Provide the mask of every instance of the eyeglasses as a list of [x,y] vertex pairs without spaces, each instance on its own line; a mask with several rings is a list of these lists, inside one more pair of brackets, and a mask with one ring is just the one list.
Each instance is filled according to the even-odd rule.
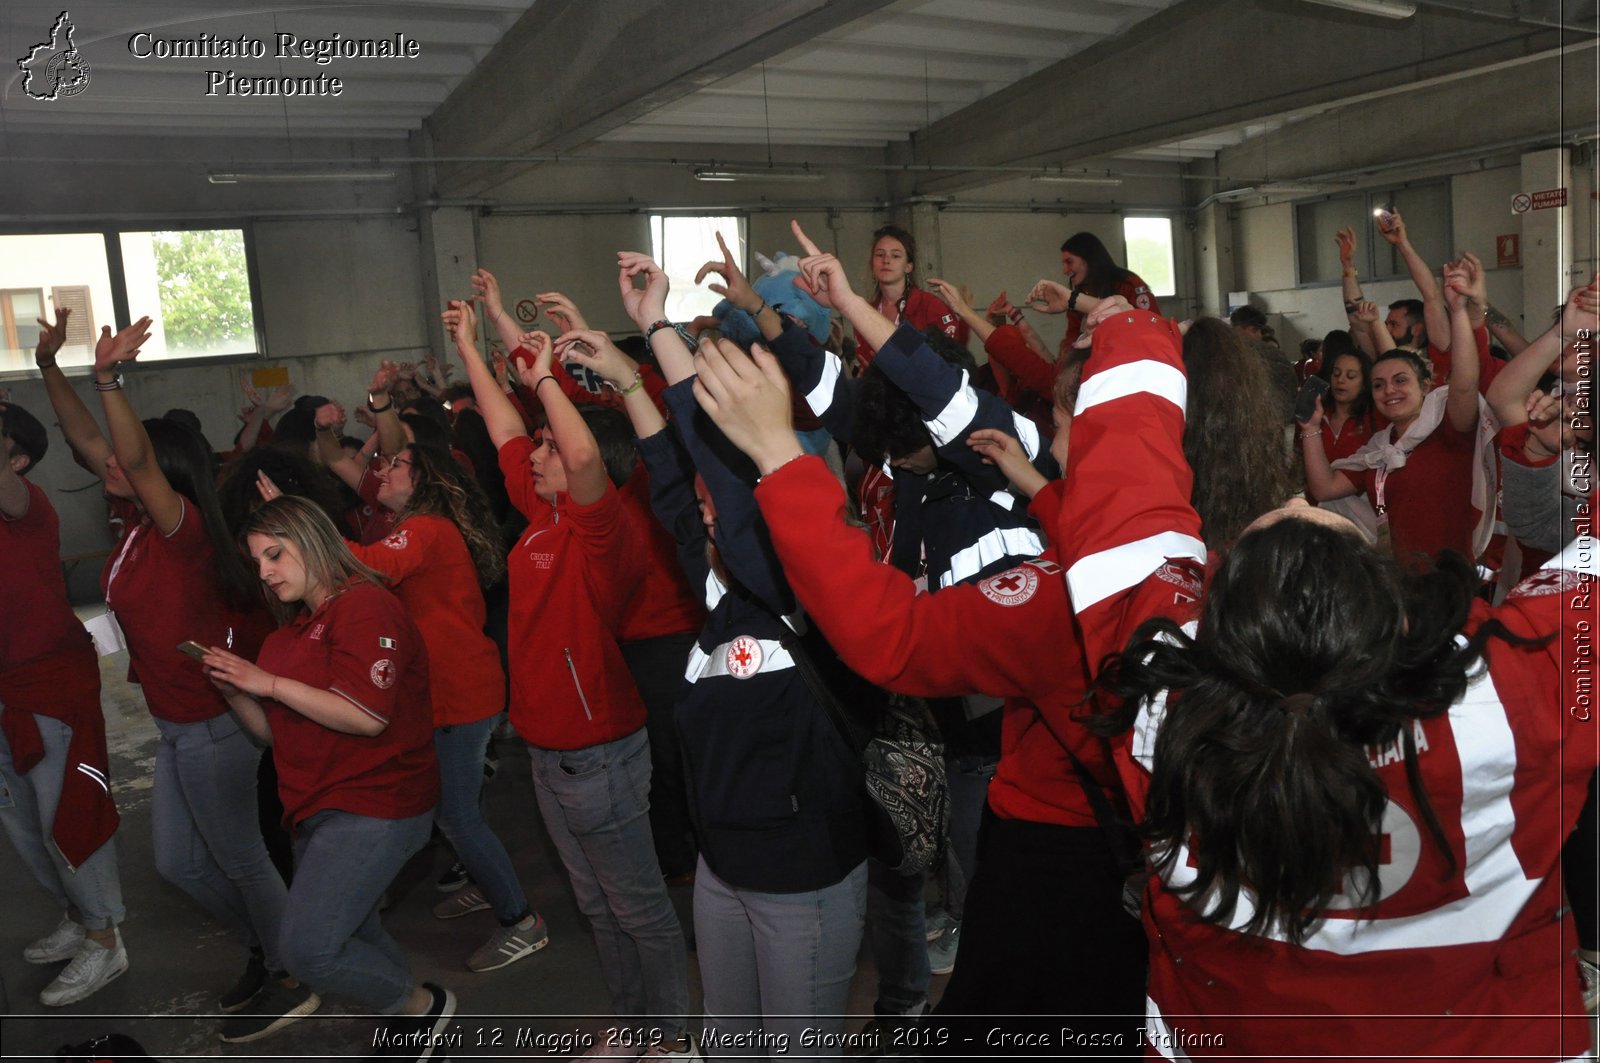
[[412,461],[405,459],[400,455],[396,455],[389,459],[386,467],[391,470],[398,466],[403,466],[410,467],[414,465]]

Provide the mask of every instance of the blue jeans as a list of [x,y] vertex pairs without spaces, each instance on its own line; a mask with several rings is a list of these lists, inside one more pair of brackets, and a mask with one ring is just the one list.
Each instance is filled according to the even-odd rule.
[[577,750],[557,751],[530,746],[533,779],[542,816],[569,875],[578,906],[591,923],[602,972],[618,1017],[644,1019],[670,1036],[687,1028],[688,999],[685,942],[656,858],[648,815],[651,763],[646,731],[641,729],[623,738]]
[[[868,871],[864,862],[835,884],[816,891],[788,894],[764,893],[734,888],[718,878],[701,858],[696,876],[694,905],[697,951],[702,975],[704,1024],[724,1037],[757,1032],[765,1037],[745,1040],[746,1045],[761,1046],[786,1035],[789,1047],[779,1057],[787,1062],[810,1058],[798,1042],[803,1030],[840,1034],[865,922]],[[750,1055],[751,1047],[735,1047],[722,1054]],[[708,1041],[707,1054],[715,1054],[717,1045]],[[828,1049],[830,1059],[838,1058],[837,1049]]]
[[968,753],[945,758],[950,800],[950,817],[944,898],[946,911],[957,920],[962,919],[967,885],[975,872],[977,859],[977,841],[989,784],[997,770],[998,758],[985,753]]
[[[44,756],[26,775],[17,773],[8,742],[0,732],[0,780],[11,800],[0,808],[0,820],[22,862],[62,908],[75,907],[85,928],[94,930],[107,929],[122,923],[124,916],[114,837],[109,839],[75,869],[69,867],[52,840],[53,826],[62,788],[72,728],[53,717],[33,714],[44,746]],[[0,712],[20,712],[0,705]]]
[[498,717],[492,716],[480,721],[434,728],[434,744],[439,765],[441,788],[437,815],[439,827],[454,848],[458,858],[491,904],[502,925],[513,925],[529,913],[529,903],[506,849],[484,818],[480,804],[483,781],[483,757]]
[[905,1015],[927,1004],[931,973],[927,947],[924,893],[926,877],[923,873],[904,875],[889,869],[876,860],[868,860],[869,886],[867,893],[867,916],[873,955],[879,971],[878,996],[873,1008],[878,1015]]
[[284,882],[269,858],[258,823],[256,779],[261,750],[240,727],[231,712],[197,723],[183,724],[155,718],[158,734],[152,805],[152,831],[155,865],[161,876],[187,893],[218,921],[243,933],[250,945],[261,945],[269,971],[283,967],[276,950],[287,894]]
[[398,820],[380,819],[332,809],[318,812],[298,824],[295,843],[296,869],[282,926],[281,951],[287,972],[314,987],[349,997],[375,1013],[394,1014],[404,1005],[414,987],[405,953],[381,925],[377,903],[406,861],[423,847],[430,837],[433,812]]

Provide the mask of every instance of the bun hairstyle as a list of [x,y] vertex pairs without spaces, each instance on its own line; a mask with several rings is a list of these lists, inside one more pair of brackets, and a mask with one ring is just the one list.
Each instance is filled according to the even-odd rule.
[[1489,638],[1524,644],[1496,623],[1485,624],[1464,647],[1455,641],[1467,617],[1477,577],[1465,559],[1448,551],[1428,573],[1411,574],[1349,532],[1302,520],[1284,519],[1243,536],[1227,555],[1205,596],[1194,637],[1164,618],[1138,628],[1124,652],[1105,661],[1098,685],[1120,703],[1113,713],[1090,719],[1091,728],[1105,735],[1127,731],[1142,708],[1165,694],[1167,706],[1155,752],[1143,831],[1158,873],[1174,871],[1183,845],[1193,845],[1194,879],[1172,889],[1212,924],[1231,925],[1245,895],[1251,908],[1244,930],[1301,941],[1341,892],[1361,906],[1377,901],[1380,826],[1388,795],[1362,746],[1400,742],[1412,799],[1453,874],[1458,864],[1422,787],[1414,737],[1417,721],[1438,717],[1460,698]]

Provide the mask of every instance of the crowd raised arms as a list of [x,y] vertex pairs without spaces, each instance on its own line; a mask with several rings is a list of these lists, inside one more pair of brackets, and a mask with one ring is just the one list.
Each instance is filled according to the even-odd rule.
[[[865,290],[795,222],[788,276],[749,279],[725,242],[694,278],[725,301],[694,324],[667,320],[668,275],[647,254],[599,251],[634,334],[608,335],[557,289],[532,294],[550,330],[519,324],[490,262],[466,278],[441,315],[452,358],[378,363],[361,395],[340,397],[247,390],[238,437],[219,455],[186,410],[142,420],[132,401],[150,317],[97,338],[92,379],[99,415],[56,364],[70,312],[42,322],[36,358],[56,428],[122,528],[101,580],[158,730],[152,813],[154,865],[243,946],[239,982],[211,989],[225,1042],[253,1042],[318,1009],[324,995],[385,1018],[387,1043],[425,1059],[472,985],[416,982],[377,913],[386,886],[438,826],[457,858],[437,918],[491,909],[499,926],[461,953],[475,974],[523,962],[551,939],[513,864],[533,835],[483,816],[484,757],[503,715],[529,750],[538,810],[592,934],[611,1013],[642,1036],[622,1054],[696,1059],[736,1044],[815,1046],[843,1038],[858,949],[868,942],[879,974],[869,1035],[959,1055],[975,1044],[1094,1047],[1175,1058],[1355,1054],[1574,1059],[1585,1050],[1600,977],[1592,828],[1596,755],[1579,655],[1593,631],[1593,337],[1600,324],[1600,277],[1571,291],[1549,327],[1526,339],[1489,303],[1484,264],[1468,250],[1434,272],[1390,211],[1375,226],[1405,264],[1417,296],[1379,308],[1361,291],[1354,230],[1337,233],[1346,328],[1286,355],[1258,309],[1178,323],[1092,233],[1066,237],[1057,279],[1041,278],[1019,302],[918,273],[915,239],[892,224],[875,231]],[[63,912],[25,958],[65,965],[40,1000],[66,1006],[129,971],[115,835],[95,654],[65,599],[55,509],[29,477],[53,434],[34,413],[0,400],[1,705],[10,803],[0,815],[20,859]],[[894,865],[861,785],[863,736],[898,719],[941,740],[951,809],[934,867]],[[691,1011],[686,938],[667,886],[692,881],[702,1015]],[[1051,353],[1028,316],[1065,318],[1065,339]],[[504,348],[480,354],[480,325]]]

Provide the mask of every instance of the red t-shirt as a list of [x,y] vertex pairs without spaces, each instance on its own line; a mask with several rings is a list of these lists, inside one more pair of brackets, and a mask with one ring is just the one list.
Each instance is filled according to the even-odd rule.
[[[1472,503],[1472,472],[1476,440],[1475,431],[1457,432],[1446,419],[1409,454],[1406,466],[1390,472],[1384,480],[1384,502],[1388,507],[1390,534],[1395,557],[1405,560],[1421,555],[1432,557],[1447,548],[1454,548],[1470,559],[1473,555],[1472,539],[1479,515]],[[1376,510],[1378,503],[1378,470],[1365,470],[1358,481]]]
[[505,705],[505,679],[496,646],[484,633],[486,607],[469,550],[457,526],[441,516],[411,516],[379,542],[351,547],[357,558],[391,578],[392,587],[420,631],[433,665],[430,669],[433,722],[435,727],[476,722],[498,713]]
[[[346,522],[360,544],[366,545],[374,543],[388,535],[392,527],[393,514],[378,502],[377,496],[381,483],[376,474],[373,463],[369,462],[363,473],[356,492],[361,499],[361,504],[350,509],[346,515]],[[374,457],[374,462],[383,460]]]
[[646,546],[619,493],[609,483],[600,500],[582,507],[563,497],[555,505],[536,495],[529,459],[536,446],[530,437],[516,437],[499,448],[499,460],[511,502],[530,522],[509,557],[510,603],[508,622],[511,691],[510,718],[520,735],[531,744],[546,749],[579,749],[624,737],[644,726],[645,709],[616,642],[624,611],[642,576]]
[[647,545],[647,556],[643,574],[637,589],[629,601],[618,634],[619,641],[630,642],[671,635],[699,632],[707,617],[703,603],[690,589],[678,560],[675,539],[655,517],[650,506],[650,485],[641,461],[620,491],[621,499],[639,528],[643,530]]
[[[1160,310],[1158,301],[1142,278],[1128,270],[1122,282],[1112,294],[1124,297],[1134,309],[1148,310],[1159,315]],[[1067,311],[1067,329],[1058,351],[1058,364],[1068,357],[1081,331],[1084,314],[1078,311]]]
[[1367,443],[1373,433],[1388,424],[1383,418],[1369,410],[1366,414],[1360,417],[1348,417],[1336,435],[1329,419],[1323,418],[1322,431],[1325,453],[1329,462],[1351,456]]
[[[1479,392],[1486,395],[1489,385],[1506,364],[1490,355],[1490,337],[1486,327],[1480,326],[1474,333],[1479,363]],[[1440,349],[1429,342],[1426,352],[1432,371],[1431,385],[1435,388],[1446,386],[1452,368],[1450,351]]]
[[[969,327],[939,297],[923,289],[908,286],[905,293],[903,306],[896,308],[898,312],[889,319],[897,325],[908,324],[921,331],[934,326],[959,344],[966,346],[969,334]],[[877,350],[857,336],[857,361],[862,373],[869,367]]]
[[336,693],[387,726],[378,736],[368,737],[335,731],[269,698],[260,699],[273,732],[273,748],[286,824],[292,826],[323,809],[336,809],[374,818],[403,819],[429,812],[437,802],[439,787],[437,762],[432,741],[428,657],[423,640],[398,597],[364,580],[329,598],[313,613],[302,612],[292,623],[268,635],[257,664],[269,673]]
[[15,519],[0,518],[0,555],[5,569],[4,592],[0,599],[0,673],[8,673],[23,666],[83,648],[91,639],[71,610],[61,565],[59,519],[43,489],[25,480],[28,495],[27,512]]
[[208,720],[228,710],[225,700],[204,674],[199,662],[177,651],[178,644],[191,640],[206,646],[227,646],[244,656],[254,652],[254,645],[241,645],[244,627],[254,628],[255,618],[248,622],[226,604],[215,574],[215,557],[199,513],[185,499],[179,525],[165,537],[142,512],[126,523],[124,536],[109,557],[101,579],[105,600],[125,633],[132,665],[152,715],[180,724]]

